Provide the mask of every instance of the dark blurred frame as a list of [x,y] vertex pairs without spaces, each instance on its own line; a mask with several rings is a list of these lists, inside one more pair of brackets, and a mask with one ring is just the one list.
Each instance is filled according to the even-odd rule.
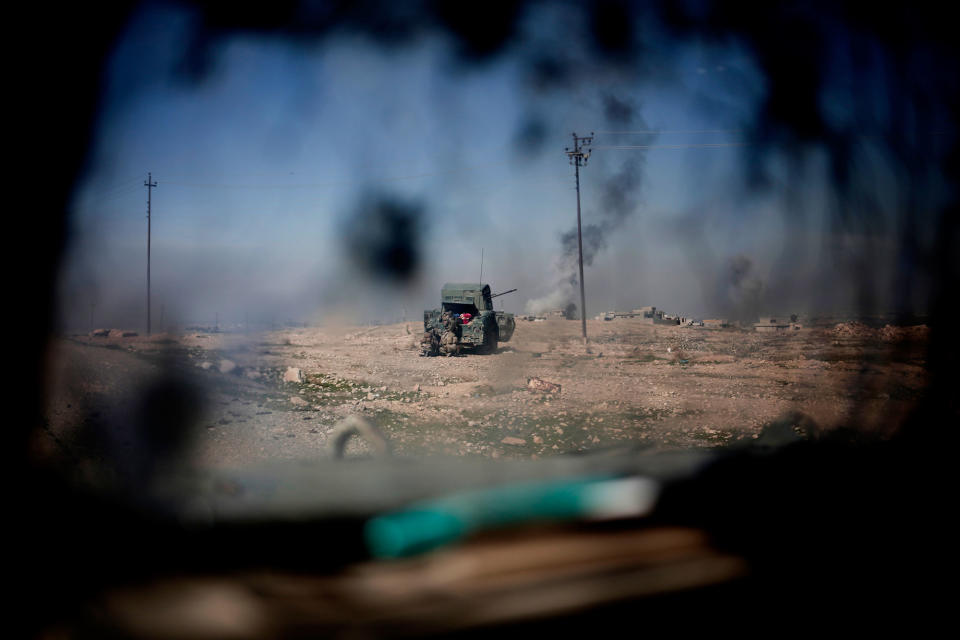
[[[764,580],[797,610],[816,608],[813,584],[835,599],[847,592],[850,601],[835,611],[885,620],[904,608],[922,606],[928,623],[944,600],[931,587],[937,567],[952,567],[952,541],[943,518],[959,414],[954,383],[960,334],[951,328],[955,292],[960,290],[956,113],[960,113],[957,41],[947,7],[934,3],[907,3],[892,7],[863,2],[760,3],[604,1],[582,7],[593,39],[589,55],[625,66],[643,53],[643,44],[630,26],[642,14],[657,15],[671,37],[735,38],[754,53],[769,84],[755,135],[756,168],[768,152],[796,158],[814,144],[828,149],[835,196],[848,218],[837,223],[867,226],[848,167],[858,131],[839,129],[823,119],[816,102],[829,68],[834,39],[881,49],[894,125],[875,128],[890,154],[902,164],[914,189],[930,171],[942,173],[951,190],[933,215],[936,243],[931,252],[923,251],[918,223],[907,210],[897,223],[902,255],[901,288],[922,280],[930,287],[929,387],[894,441],[855,447],[833,442],[793,449],[776,459],[733,459],[671,491],[667,512],[673,521],[705,527],[723,544],[754,559]],[[13,622],[34,631],[65,617],[86,594],[176,566],[187,572],[229,567],[232,550],[247,536],[284,540],[287,549],[318,534],[354,541],[357,522],[270,524],[211,540],[215,534],[185,531],[106,498],[82,494],[37,463],[32,451],[38,430],[42,430],[47,348],[55,311],[55,285],[67,231],[67,212],[73,190],[85,174],[99,110],[105,61],[136,4],[117,2],[44,9],[25,4],[16,7],[7,25],[18,30],[6,55],[12,75],[14,189],[28,196],[8,212],[8,258],[27,255],[7,270],[13,305],[29,315],[9,330],[15,353],[5,447],[11,502],[7,520],[19,569],[11,575],[17,597]],[[192,47],[184,56],[183,76],[201,83],[221,37],[244,31],[309,42],[343,31],[365,34],[374,46],[393,46],[424,33],[441,33],[456,42],[461,64],[474,64],[519,50],[519,21],[533,2],[496,2],[479,5],[428,1],[409,3],[371,2],[176,3],[193,7],[201,18]],[[934,147],[913,137],[912,123],[932,123],[938,132]],[[799,486],[795,474],[813,465],[821,470],[821,483]],[[813,581],[816,568],[832,567],[840,578],[827,586]],[[761,608],[775,603],[767,587],[749,590]],[[340,559],[362,557],[362,550],[348,542]],[[827,527],[838,534],[828,543],[821,537]],[[762,171],[756,170],[757,188],[763,188]]]

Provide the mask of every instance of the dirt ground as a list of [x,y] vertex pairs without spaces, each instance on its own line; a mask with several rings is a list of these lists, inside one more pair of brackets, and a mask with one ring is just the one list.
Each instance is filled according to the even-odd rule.
[[[211,333],[125,337],[66,336],[52,346],[46,430],[38,447],[83,459],[107,454],[135,464],[144,445],[134,426],[145,419],[143,397],[169,378],[196,394],[182,415],[189,423],[191,463],[211,469],[279,459],[315,459],[328,456],[333,425],[351,413],[365,416],[382,429],[397,456],[437,455],[533,458],[629,445],[655,450],[719,446],[758,434],[763,425],[795,409],[804,412],[824,430],[844,425],[881,433],[894,429],[925,386],[924,343],[911,333],[908,341],[894,332],[808,329],[772,334],[740,330],[647,325],[638,320],[588,321],[589,348],[580,342],[580,322],[557,320],[518,323],[514,337],[494,354],[428,358],[418,356],[417,346],[422,329],[417,323],[364,327],[297,328],[254,335]],[[533,376],[561,386],[558,394],[530,390],[527,382]],[[281,381],[291,366],[302,371],[302,382]],[[97,439],[86,434],[92,424],[99,427]],[[349,454],[363,453],[363,444],[350,446]]]

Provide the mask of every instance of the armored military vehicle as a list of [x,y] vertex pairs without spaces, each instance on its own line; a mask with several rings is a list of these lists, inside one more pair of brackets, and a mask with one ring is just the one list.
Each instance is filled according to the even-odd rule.
[[428,333],[433,331],[440,335],[446,330],[443,320],[444,313],[468,320],[459,324],[459,342],[461,349],[468,350],[479,353],[490,353],[496,350],[499,342],[509,341],[515,329],[514,314],[494,310],[492,299],[517,290],[513,289],[492,295],[489,285],[478,283],[447,283],[441,289],[441,309],[424,310],[424,330]]

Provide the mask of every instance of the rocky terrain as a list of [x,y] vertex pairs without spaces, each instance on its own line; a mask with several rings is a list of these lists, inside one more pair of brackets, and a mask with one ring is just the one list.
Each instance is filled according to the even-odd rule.
[[[763,425],[795,409],[806,414],[823,430],[845,425],[883,435],[894,429],[925,387],[924,329],[868,330],[857,326],[763,334],[749,331],[648,325],[638,320],[588,321],[589,347],[579,340],[580,323],[557,320],[519,323],[513,339],[493,354],[427,358],[416,354],[421,329],[415,322],[383,326],[299,328],[260,334],[191,333],[145,337],[122,332],[59,338],[51,348],[47,427],[37,443],[38,450],[88,461],[111,457],[135,464],[145,443],[136,426],[144,421],[144,397],[173,380],[188,398],[177,418],[188,423],[190,462],[205,468],[234,467],[261,461],[329,457],[330,436],[339,420],[355,413],[366,417],[385,433],[395,456],[437,455],[534,458],[629,445],[653,450],[719,446],[756,435]],[[363,454],[365,446],[355,440],[346,453]]]

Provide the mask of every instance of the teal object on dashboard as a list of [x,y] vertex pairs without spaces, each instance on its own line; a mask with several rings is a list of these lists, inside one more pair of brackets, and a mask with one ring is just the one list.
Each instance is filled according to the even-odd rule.
[[651,479],[639,478],[593,477],[579,480],[515,485],[462,493],[416,504],[407,509],[375,517],[368,521],[365,528],[367,546],[373,556],[384,558],[402,557],[431,550],[458,540],[474,532],[531,522],[638,516],[647,513],[655,500],[658,486]]

